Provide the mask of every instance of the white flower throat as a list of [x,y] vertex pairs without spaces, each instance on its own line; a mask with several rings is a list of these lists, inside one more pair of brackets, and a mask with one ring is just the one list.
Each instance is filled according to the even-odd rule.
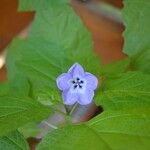
[[84,81],[82,80],[78,77],[76,79],[72,80],[73,87],[74,89],[78,88],[82,89],[83,87]]
[[81,77],[77,77],[75,78],[70,81],[71,83],[71,92],[74,93],[78,92],[83,93],[85,91],[86,81],[85,80],[80,78]]

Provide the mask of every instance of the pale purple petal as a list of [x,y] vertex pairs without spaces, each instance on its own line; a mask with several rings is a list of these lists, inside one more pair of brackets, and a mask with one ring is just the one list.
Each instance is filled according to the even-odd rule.
[[72,78],[70,74],[68,73],[64,73],[62,74],[56,79],[58,88],[61,90],[65,90],[69,89],[70,85],[69,84],[69,80]]
[[72,105],[76,103],[78,98],[78,94],[74,93],[72,93],[69,91],[63,91],[62,95],[64,102],[65,105]]
[[87,85],[87,89],[94,90],[97,88],[98,84],[98,79],[96,78],[97,77],[92,74],[87,72],[85,74],[85,79],[87,83],[86,87]]
[[69,69],[68,73],[70,73],[73,77],[84,76],[85,73],[83,68],[80,64],[76,63]]
[[93,99],[94,95],[94,91],[90,90],[86,90],[85,93],[80,93],[79,96],[78,103],[81,105],[86,105],[91,103]]

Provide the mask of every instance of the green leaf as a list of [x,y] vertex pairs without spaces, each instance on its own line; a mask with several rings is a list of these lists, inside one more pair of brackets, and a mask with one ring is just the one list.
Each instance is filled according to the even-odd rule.
[[150,146],[150,125],[149,127],[150,121],[150,116],[149,118],[150,110],[150,76],[140,72],[127,72],[129,73],[120,74],[120,76],[114,77],[109,77],[104,80],[102,84],[101,90],[100,90],[95,98],[98,105],[102,105],[104,108],[104,112],[93,119],[87,124],[96,131],[111,148],[115,150],[118,149],[125,149],[148,150]]
[[149,117],[150,111],[150,104],[146,107],[139,107],[123,110],[125,111],[119,110],[121,111],[106,111],[96,117],[87,124],[91,127],[90,128],[94,129],[97,134],[101,135],[102,139],[107,143],[112,150],[120,149],[123,150],[133,149],[136,150],[148,150],[150,146],[150,125],[149,127],[150,121],[150,115]]
[[37,138],[36,137],[41,131],[36,122],[33,123],[33,122],[26,124],[21,127],[18,128],[18,130],[25,138],[29,138],[33,137]]
[[33,121],[39,121],[49,116],[52,111],[51,109],[46,107],[42,105],[36,101],[29,98],[25,98],[13,97],[3,96],[5,97],[0,97],[0,135],[3,135],[9,132],[10,131],[14,130],[23,125]]
[[0,84],[0,96],[3,95],[7,94],[9,90],[9,87],[8,82],[4,82]]
[[124,59],[119,61],[113,62],[113,63],[101,66],[100,70],[101,74],[101,76],[108,77],[118,76],[121,74],[119,73],[124,73],[125,72],[129,69],[130,61],[127,57],[126,59]]
[[77,150],[75,149],[82,150],[107,150],[108,148],[107,144],[103,141],[101,136],[100,136],[92,129],[85,125],[77,125],[75,126],[69,126],[55,130],[47,135],[38,146],[37,149],[38,150],[52,150],[50,149],[57,150]]
[[118,149],[125,150],[131,149],[140,150],[149,150],[150,144],[150,115],[149,117],[150,111],[150,105],[148,105],[146,109],[146,107],[136,107],[136,108],[117,111],[116,110],[106,111],[99,115],[94,118],[87,123],[82,125],[78,125],[66,126],[66,127],[55,130],[47,135],[38,146],[37,150],[51,150],[49,149],[57,150],[61,149],[62,150],[75,150],[77,149],[82,150],[86,149],[87,150],[93,150],[91,149],[97,150],[101,149],[102,150],[114,150]]
[[9,78],[8,83],[9,88],[8,86],[9,89],[7,95],[14,96],[28,96],[30,93],[29,94],[30,90],[30,85],[28,80],[22,76],[20,75],[16,75],[16,77],[14,77],[14,78],[10,80]]
[[28,80],[22,76],[18,75],[14,77],[13,78],[6,81],[0,84],[0,96],[8,95],[13,96],[27,96],[29,94],[30,90],[30,86]]
[[147,104],[150,104],[150,76],[139,72],[127,72],[129,73],[119,74],[121,75],[117,77],[107,78],[103,81],[102,80],[102,85],[98,91],[97,90],[97,94],[95,98],[95,101],[97,105],[102,105],[104,108],[105,109],[123,110],[124,109],[134,108],[138,106],[147,106]]
[[[53,76],[57,76],[60,74],[56,73],[61,70],[60,68],[61,64],[57,65],[58,64],[53,63],[53,61],[58,61],[56,62],[61,63],[60,59],[62,55],[57,55],[56,51],[55,51],[57,47],[55,47],[54,44],[49,43],[51,42],[45,42],[45,45],[39,44],[44,41],[34,40],[32,41],[34,42],[26,42],[23,40],[16,39],[12,44],[9,50],[9,53],[7,57],[7,62],[8,73],[10,78],[14,78],[15,74],[19,72],[23,72],[21,73],[28,78],[31,87],[31,91],[30,95],[36,98],[37,99],[46,99],[50,100],[51,96],[49,95],[53,94],[53,99],[51,99],[51,101],[59,101],[56,99],[57,95],[52,93],[56,88],[55,77]],[[17,84],[22,84],[22,81]],[[60,95],[58,98],[59,98],[60,101]],[[40,50],[43,49],[43,51]],[[51,59],[48,58],[51,57]]]
[[43,10],[48,8],[50,4],[51,6],[52,4],[55,5],[61,5],[65,4],[69,2],[69,0],[63,0],[59,1],[55,0],[57,1],[49,0],[42,1],[40,0],[19,0],[19,10],[22,11],[31,11],[40,9],[44,9]]
[[[41,49],[41,51],[47,51],[43,54],[44,56],[48,53],[52,55],[53,52],[55,55],[60,55],[61,60],[60,58],[61,63],[62,63],[60,67],[64,70],[68,69],[72,64],[73,63],[78,62],[82,64],[85,68],[85,69],[94,73],[100,73],[98,72],[96,67],[100,66],[99,60],[94,53],[92,40],[91,33],[89,33],[80,19],[74,11],[71,6],[63,2],[64,4],[65,5],[61,5],[61,1],[57,0],[54,2],[50,0],[46,2],[49,8],[41,10],[37,10],[34,22],[32,24],[31,30],[28,38],[30,43],[28,43],[28,45],[33,43],[33,44],[32,48],[36,49]],[[54,64],[58,66],[60,63],[55,61],[50,61]],[[53,60],[51,55],[47,55],[48,58]],[[57,3],[60,5],[55,5],[55,3]],[[49,2],[50,4],[49,6],[48,4]],[[66,61],[66,60],[66,59],[70,61]],[[39,7],[43,8],[42,6]]]
[[150,68],[149,70],[150,62],[150,56],[149,58],[150,52],[150,27],[149,29],[150,23],[149,15],[150,13],[150,2],[146,0],[138,1],[139,0],[135,0],[129,1],[131,0],[125,0],[124,2],[125,6],[123,10],[123,13],[124,23],[126,27],[126,29],[124,35],[125,41],[124,48],[124,52],[131,58],[132,62],[131,61],[133,70],[140,70],[147,73],[150,73]]
[[[84,26],[79,17],[75,13],[66,0],[62,1],[56,0],[55,2],[51,0],[37,3],[36,0],[31,3],[27,1],[21,1],[21,7],[28,9],[31,5],[34,9],[36,7],[36,15],[31,28],[29,36],[26,40],[15,39],[10,46],[8,51],[7,62],[8,75],[10,79],[14,78],[18,74],[21,72],[24,78],[27,78],[31,88],[30,90],[30,94],[33,98],[38,100],[43,103],[55,104],[61,101],[61,94],[56,86],[56,79],[60,74],[65,72],[76,62],[80,63],[85,69],[85,70],[94,74],[99,75],[100,73],[98,69],[97,69],[100,65],[99,60],[92,50],[93,49],[91,35]],[[20,80],[18,84],[22,84]],[[34,7],[34,4],[39,5]],[[43,5],[47,6],[46,9]],[[23,88],[21,86],[20,90]]]
[[3,150],[29,150],[29,148],[28,144],[22,135],[17,131],[10,133],[7,135],[0,138],[0,149]]

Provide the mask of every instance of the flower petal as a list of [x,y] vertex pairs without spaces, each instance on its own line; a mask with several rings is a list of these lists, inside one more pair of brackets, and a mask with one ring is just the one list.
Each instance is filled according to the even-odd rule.
[[69,91],[65,91],[62,93],[63,101],[64,99],[64,104],[69,105],[73,105],[76,101],[77,103],[78,95],[76,93],[72,93]]
[[85,73],[85,77],[87,84],[87,89],[94,90],[97,88],[98,84],[98,79],[96,78],[97,77],[92,74],[87,72]]
[[81,94],[79,94],[78,104],[79,103],[81,105],[86,105],[91,103],[93,99],[94,95],[94,91],[90,90],[86,90],[86,92]]
[[56,79],[57,85],[60,90],[65,90],[69,89],[69,82],[67,82],[71,79],[71,75],[68,73],[64,73],[62,74]]
[[74,77],[80,76],[84,76],[84,72],[85,73],[83,68],[79,63],[75,63],[69,70],[68,73],[69,73]]

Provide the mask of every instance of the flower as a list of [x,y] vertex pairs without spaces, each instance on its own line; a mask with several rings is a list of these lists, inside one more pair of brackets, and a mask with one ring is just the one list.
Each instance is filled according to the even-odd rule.
[[84,70],[82,66],[80,64],[76,63],[67,71],[69,72],[65,73],[64,73],[59,76],[58,77],[56,81],[57,81],[57,85],[60,90],[62,91],[62,96],[64,103],[64,104],[68,105],[72,105],[77,102],[78,103],[81,105],[86,105],[91,103],[93,99],[94,95],[94,91],[97,87],[98,83],[98,79],[92,74],[88,72],[84,72]]

